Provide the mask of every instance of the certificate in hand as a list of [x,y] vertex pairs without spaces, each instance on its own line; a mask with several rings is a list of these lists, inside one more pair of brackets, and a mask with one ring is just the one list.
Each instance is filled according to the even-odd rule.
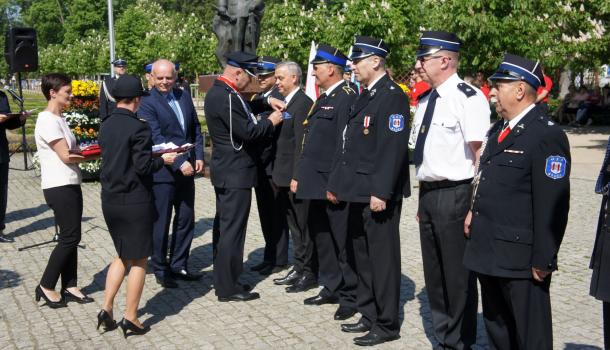
[[85,156],[90,156],[97,155],[101,154],[101,149],[98,144],[88,146],[84,148],[77,150],[70,150],[69,153],[73,154],[77,154],[87,157]]
[[178,153],[182,153],[190,150],[194,148],[196,146],[195,145],[188,143],[185,144],[181,146],[178,146],[171,142],[167,143],[164,143],[156,145],[153,145],[152,149],[153,155],[158,156],[159,156],[165,153],[171,153],[175,152]]

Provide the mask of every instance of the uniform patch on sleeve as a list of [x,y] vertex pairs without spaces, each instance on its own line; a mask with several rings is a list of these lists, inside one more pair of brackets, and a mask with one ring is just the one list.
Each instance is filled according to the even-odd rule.
[[546,158],[546,162],[545,171],[546,176],[554,180],[563,178],[565,176],[566,170],[567,161],[565,157],[556,155],[554,156],[550,156]]
[[399,132],[403,130],[404,128],[404,124],[405,124],[403,115],[399,114],[393,114],[389,116],[389,129],[394,132]]

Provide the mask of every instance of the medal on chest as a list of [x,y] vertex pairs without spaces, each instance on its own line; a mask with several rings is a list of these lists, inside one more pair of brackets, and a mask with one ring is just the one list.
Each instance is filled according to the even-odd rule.
[[363,133],[364,135],[368,135],[370,133],[369,129],[370,123],[370,116],[365,116],[364,119],[364,128]]

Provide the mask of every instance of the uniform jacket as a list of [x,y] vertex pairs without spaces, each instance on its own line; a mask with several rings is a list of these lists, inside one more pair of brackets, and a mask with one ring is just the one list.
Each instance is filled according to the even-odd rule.
[[333,90],[329,96],[323,95],[317,100],[307,118],[303,141],[303,148],[296,178],[298,182],[297,198],[310,199],[326,199],[326,189],[335,153],[341,145],[341,136],[347,120],[350,108],[356,100],[357,94],[348,84],[344,82]]
[[[255,124],[253,120],[254,116],[247,105],[226,83],[217,79],[206,95],[204,104],[205,116],[212,141],[212,158],[210,163],[211,179],[213,186],[221,188],[251,188],[257,184],[257,174],[256,167],[259,150],[259,143],[263,139],[272,137],[274,130],[273,124],[267,119],[261,120]],[[229,110],[229,100],[231,104],[231,114]]]
[[594,270],[591,279],[590,294],[598,299],[610,303],[610,239],[608,238],[610,234],[610,208],[608,201],[608,196],[610,181],[610,138],[606,147],[606,152],[596,184],[595,188],[595,192],[603,195],[599,215],[595,241],[590,263],[590,268]]
[[[8,142],[6,136],[6,129],[15,129],[21,126],[22,124],[19,118],[12,118],[0,124],[0,163],[8,163],[10,160],[9,155],[9,151]],[[11,112],[8,99],[4,92],[0,91],[0,114],[7,114]]]
[[[277,139],[279,136],[280,128],[276,128],[274,133],[271,138],[262,139],[260,143],[258,161],[258,165],[264,168],[267,175],[271,176],[277,149]],[[253,113],[259,121],[267,118],[271,114],[273,110],[270,106],[266,104],[264,93],[259,93],[252,96],[252,98],[248,103]],[[278,91],[275,85],[269,95],[270,96],[283,101],[283,96]]]
[[160,183],[174,182],[174,176],[183,176],[180,170],[181,165],[186,161],[193,163],[196,160],[204,160],[204,154],[203,135],[201,134],[200,125],[191,96],[188,92],[177,88],[173,88],[174,95],[179,104],[184,118],[185,128],[184,132],[177,116],[168,103],[167,98],[160,93],[156,88],[151,88],[149,96],[144,96],[137,112],[138,116],[146,120],[151,130],[152,136],[153,144],[167,143],[172,142],[178,146],[188,143],[195,145],[194,149],[176,158],[172,166],[164,166],[154,174],[154,181]]
[[273,169],[272,177],[275,184],[279,186],[286,187],[290,186],[291,180],[296,178],[296,171],[298,167],[302,149],[302,143],[304,132],[304,122],[313,103],[311,99],[299,88],[286,107],[286,112],[292,117],[289,119],[285,119],[280,126],[280,130],[279,137],[277,141],[277,151]]
[[480,180],[474,198],[470,235],[463,260],[468,269],[487,275],[510,278],[532,278],[532,266],[547,271],[557,270],[557,255],[565,230],[568,218],[570,189],[569,178],[571,162],[568,139],[560,127],[549,120],[536,106],[528,112],[499,145],[497,140],[503,121],[496,122],[488,133],[488,140],[480,160]]
[[[349,114],[345,136],[335,158],[329,179],[328,190],[336,194],[339,200],[348,202],[369,203],[371,195],[386,200],[398,201],[410,195],[408,148],[410,108],[408,98],[397,84],[385,75],[368,90],[364,90],[358,97]],[[364,127],[368,122],[368,128]]]
[[164,163],[161,157],[152,157],[152,140],[150,128],[144,120],[137,118],[136,114],[124,108],[116,108],[113,113],[102,121],[100,128],[99,139],[102,155],[102,164],[100,178],[102,189],[102,197],[111,200],[122,200],[123,204],[138,203],[152,201],[151,191],[152,189],[153,173],[162,168]]
[[110,115],[116,107],[116,103],[110,100],[106,94],[106,89],[109,93],[111,92],[115,82],[116,82],[116,78],[106,77],[103,82],[103,84],[100,90],[100,95],[99,118],[103,119]]

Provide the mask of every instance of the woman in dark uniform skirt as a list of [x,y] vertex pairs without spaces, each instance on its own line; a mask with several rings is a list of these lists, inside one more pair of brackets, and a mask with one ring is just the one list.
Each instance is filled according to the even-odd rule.
[[610,349],[610,236],[610,215],[608,199],[610,188],[610,138],[608,141],[606,153],[596,185],[595,192],[603,195],[600,211],[595,243],[591,260],[590,267],[593,271],[590,289],[590,295],[603,302],[604,349]]
[[114,299],[122,283],[126,270],[129,268],[126,307],[123,318],[118,324],[126,338],[128,330],[134,334],[144,334],[150,329],[142,325],[137,318],[137,311],[144,284],[147,258],[152,254],[152,223],[155,215],[152,197],[152,174],[166,164],[172,164],[177,153],[165,154],[160,158],[153,158],[152,153],[152,143],[150,127],[142,120],[138,119],[135,113],[140,103],[140,97],[145,94],[140,79],[129,75],[123,75],[115,83],[111,93],[117,102],[116,108],[111,115],[102,120],[99,139],[102,156],[102,168],[100,177],[102,188],[101,198],[103,214],[118,255],[109,267],[106,280],[104,305],[98,316],[98,327],[103,324],[105,330],[117,329],[117,324],[113,319],[113,309]]

